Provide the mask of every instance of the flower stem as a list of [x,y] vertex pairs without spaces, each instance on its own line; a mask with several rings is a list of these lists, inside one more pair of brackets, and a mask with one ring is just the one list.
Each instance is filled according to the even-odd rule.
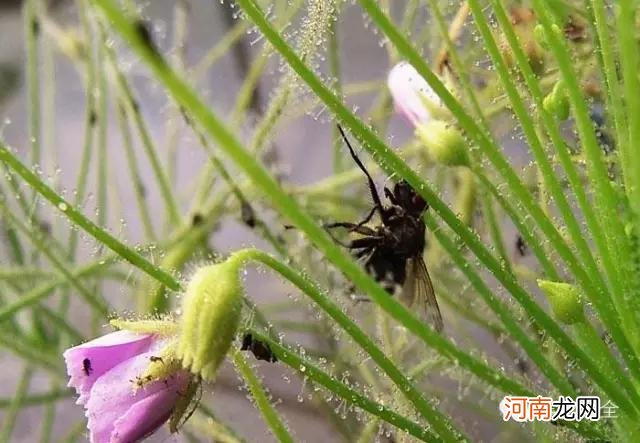
[[232,351],[232,358],[236,368],[246,383],[254,399],[256,406],[259,410],[274,436],[280,441],[278,442],[293,443],[294,441],[275,408],[270,401],[260,381],[245,359],[241,352],[237,351]]

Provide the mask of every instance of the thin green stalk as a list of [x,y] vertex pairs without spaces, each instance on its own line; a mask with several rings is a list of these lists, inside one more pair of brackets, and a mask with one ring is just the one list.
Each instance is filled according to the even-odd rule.
[[34,347],[32,343],[25,340],[22,336],[18,336],[15,332],[4,330],[0,334],[0,346],[13,353],[23,360],[34,366],[37,366],[47,371],[52,375],[60,379],[64,377],[62,369],[61,360],[57,354],[53,354],[43,349]]
[[255,330],[250,330],[251,334],[268,344],[273,353],[277,356],[278,360],[283,362],[302,375],[323,386],[331,392],[362,409],[423,441],[432,442],[442,441],[426,428],[399,415],[383,405],[373,401],[354,390],[301,357],[291,349],[285,348],[277,342]]
[[129,262],[168,287],[173,290],[178,290],[179,286],[173,277],[165,271],[152,264],[141,255],[133,249],[123,244],[110,234],[91,221],[78,210],[73,207],[24,165],[20,161],[4,144],[0,141],[0,161],[5,163],[25,181],[67,217],[71,222],[84,230],[90,235]]
[[239,21],[207,52],[191,71],[191,75],[197,80],[200,80],[208,70],[214,66],[218,60],[219,60],[229,52],[231,47],[237,43],[246,33],[249,27],[249,23],[245,21]]
[[31,163],[40,165],[41,159],[41,127],[40,118],[41,114],[40,99],[40,80],[39,69],[40,47],[40,32],[41,28],[38,14],[38,10],[41,6],[39,0],[27,0],[24,4],[24,21],[26,41],[27,71],[27,88],[28,92],[27,113],[29,124],[29,128],[28,132],[30,151],[30,159]]
[[[60,400],[70,398],[75,394],[73,390],[69,389],[57,389],[45,393],[29,395],[23,397],[21,405],[24,409],[26,407],[39,406],[54,403]],[[5,409],[9,407],[14,399],[12,398],[0,398],[0,409]]]
[[598,45],[597,52],[601,60],[602,70],[605,80],[604,84],[607,107],[612,116],[616,133],[616,142],[618,146],[618,156],[627,190],[630,186],[629,153],[627,126],[627,119],[622,98],[622,89],[618,77],[614,48],[615,40],[609,30],[607,20],[607,13],[604,0],[591,0],[592,18],[596,32]]
[[[18,265],[25,265],[25,255],[23,246],[13,226],[10,224],[2,222],[2,227],[8,243],[11,256],[12,262]],[[0,186],[0,200],[6,201],[4,189]],[[3,271],[0,271],[0,279],[5,278]]]
[[[412,170],[396,155],[325,86],[283,40],[266,19],[257,5],[250,0],[238,0],[240,5],[288,62],[317,94],[363,142],[365,148],[376,155],[380,165],[389,173],[405,179],[430,205],[470,248],[482,262],[525,309],[527,313],[541,327],[588,373],[614,398],[625,405],[631,414],[632,407],[618,386],[606,378],[594,362],[543,309],[539,307],[518,283],[513,275],[507,272],[484,246],[476,234],[461,222],[416,173]],[[399,306],[387,306],[396,300],[388,297],[377,299],[379,286],[370,284],[359,271],[352,268],[352,261],[343,262],[342,250],[335,253],[331,246],[324,244],[324,231],[315,236],[315,229],[300,217],[300,229],[306,232],[318,247],[362,290],[391,313]],[[454,99],[418,56],[412,50],[411,46],[400,36],[372,2],[361,0],[375,14],[371,17],[386,31],[393,35],[394,40],[400,39],[402,45],[412,56],[412,65],[419,66],[428,74],[441,97],[447,96],[452,106],[466,116]],[[177,86],[178,81],[153,59],[149,59],[157,75],[169,85],[169,90],[182,89],[183,85]],[[414,317],[409,317],[403,320],[406,327],[433,346],[432,336],[420,327],[412,328]],[[212,126],[210,134],[215,137],[221,134],[219,124],[202,105],[203,120]],[[279,193],[268,180],[260,180],[260,188],[270,196]],[[186,107],[201,107],[197,97],[184,91],[179,91],[189,103]],[[239,164],[253,162],[253,158],[234,152]],[[472,128],[480,138],[490,140],[468,117]],[[283,208],[280,198],[273,203],[290,213],[290,208]],[[230,143],[232,135],[224,135],[225,143]]]
[[[185,71],[187,52],[189,8],[186,2],[177,1],[173,8],[173,35],[172,50],[173,54],[172,61],[176,69],[180,72]],[[176,173],[178,162],[178,145],[179,147],[181,113],[180,109],[171,103],[168,103],[170,110],[165,126],[166,154],[167,173],[168,181],[174,187],[176,183]]]
[[[19,299],[11,303],[5,304],[0,308],[0,323],[6,321],[14,316],[18,312],[39,302],[50,295],[52,291],[61,286],[69,285],[69,281],[66,277],[62,276],[49,282],[43,284],[22,295]],[[73,279],[77,279],[91,276],[97,273],[103,269],[109,266],[117,260],[118,256],[115,255],[111,257],[106,257],[88,265],[78,268],[72,272]]]
[[96,57],[96,68],[97,104],[96,108],[97,122],[97,188],[97,193],[96,204],[98,209],[97,218],[97,225],[106,227],[108,222],[108,164],[107,147],[108,103],[109,90],[107,84],[106,73],[102,68],[105,63],[105,53],[108,49],[104,31],[98,27],[98,33]]
[[253,397],[256,406],[261,413],[266,423],[274,436],[280,442],[293,443],[294,441],[287,428],[280,417],[274,406],[269,399],[260,381],[240,351],[232,351],[232,358],[237,371],[240,373]]
[[[342,95],[341,69],[339,43],[338,25],[341,5],[341,0],[336,0],[334,15],[331,20],[329,34],[329,59],[330,71],[333,81],[332,86],[337,95]],[[343,153],[342,142],[336,127],[332,132],[333,146],[333,169],[334,173],[340,172],[344,169],[343,160],[344,156]]]
[[122,137],[122,143],[126,154],[128,167],[133,185],[134,195],[142,223],[145,236],[148,240],[153,241],[156,237],[148,206],[147,200],[145,196],[145,190],[132,142],[130,128],[125,105],[121,103],[117,106],[117,117],[120,128],[120,132]]
[[83,420],[71,427],[67,435],[59,440],[59,443],[73,443],[77,442],[86,431],[86,421],[84,418]]
[[33,370],[29,364],[23,371],[17,386],[16,391],[5,415],[2,428],[0,432],[0,442],[10,442],[14,427],[19,414],[22,410],[22,403],[29,390],[29,386],[32,378]]
[[88,290],[68,269],[65,263],[51,251],[41,237],[28,227],[20,220],[12,214],[8,208],[4,204],[0,203],[0,210],[6,219],[8,220],[30,239],[33,244],[51,263],[54,267],[78,292],[87,302],[105,318],[107,317],[109,310],[108,305],[102,296],[97,295]]
[[180,213],[178,204],[168,177],[162,163],[159,158],[158,153],[141,112],[139,104],[129,83],[120,69],[118,65],[117,57],[113,48],[107,46],[106,51],[106,57],[116,77],[116,82],[122,101],[126,106],[127,113],[132,116],[146,154],[151,166],[164,203],[168,218],[172,225],[178,225],[180,221]]
[[44,406],[44,415],[42,419],[41,424],[40,443],[50,443],[52,436],[52,431],[55,420],[56,406],[55,402],[50,402]]
[[80,343],[85,341],[85,336],[81,333],[74,327],[70,325],[69,321],[63,317],[58,313],[43,305],[39,305],[36,309],[42,317],[47,318],[56,329],[67,334],[71,340],[75,343]]
[[[212,441],[223,443],[245,443],[230,426],[224,423],[208,410],[204,405],[200,404],[197,410],[203,414],[197,414],[187,422],[188,426],[196,431],[201,436],[205,436],[213,439]],[[195,438],[194,442],[199,442],[201,441]]]
[[[79,206],[83,201],[86,193],[86,189],[89,170],[94,144],[94,139],[98,114],[96,106],[97,101],[96,98],[97,89],[94,60],[91,56],[93,52],[93,34],[86,4],[83,0],[77,2],[80,12],[80,17],[82,24],[84,39],[84,45],[86,49],[87,55],[84,59],[85,69],[85,121],[83,141],[83,146],[79,169],[77,174],[74,197],[74,205]],[[69,256],[72,260],[75,256],[78,238],[78,231],[73,229],[70,231],[69,244]]]
[[640,81],[638,77],[639,62],[637,32],[638,6],[637,0],[619,0],[615,16],[619,49],[619,62],[622,69],[623,88],[626,105],[626,113],[628,120],[628,137],[622,140],[629,140],[631,144],[624,144],[621,148],[626,151],[622,159],[628,160],[626,180],[627,186],[626,190],[628,198],[635,212],[637,227],[640,222],[640,159],[635,144],[640,138],[640,96],[638,92],[640,88]]

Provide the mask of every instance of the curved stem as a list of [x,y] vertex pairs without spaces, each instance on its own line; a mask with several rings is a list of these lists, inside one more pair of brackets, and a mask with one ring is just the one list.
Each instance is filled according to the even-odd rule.
[[266,423],[275,437],[281,442],[288,443],[293,443],[294,441],[275,408],[269,399],[261,383],[240,351],[232,351],[232,358],[235,366],[247,385],[254,399],[256,406],[261,413]]

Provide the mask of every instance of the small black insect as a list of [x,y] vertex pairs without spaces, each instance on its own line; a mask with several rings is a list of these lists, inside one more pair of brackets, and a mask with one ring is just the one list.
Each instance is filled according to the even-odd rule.
[[590,111],[590,117],[593,123],[598,143],[605,154],[608,155],[612,153],[615,149],[615,141],[610,135],[607,130],[607,124],[602,107],[594,107]]
[[256,225],[256,220],[255,213],[251,205],[247,201],[242,201],[241,206],[241,218],[244,224],[253,229]]
[[262,360],[273,363],[278,361],[277,357],[273,354],[268,344],[260,340],[253,337],[251,333],[246,333],[243,337],[241,348],[243,351],[247,350],[251,351],[257,360]]
[[154,362],[159,362],[164,363],[163,359],[162,357],[154,356],[150,356],[149,358],[151,362],[156,363]]
[[[431,280],[422,257],[425,246],[425,234],[426,228],[422,216],[429,206],[425,200],[404,180],[397,182],[391,190],[385,186],[384,192],[391,205],[383,206],[375,185],[369,173],[354,151],[342,128],[337,126],[356,164],[366,175],[370,192],[374,205],[364,220],[358,223],[340,222],[325,225],[326,229],[345,228],[350,232],[362,235],[348,244],[338,243],[353,251],[356,258],[364,260],[364,267],[392,296],[397,288],[401,286],[400,300],[406,305],[428,319],[437,331],[443,330],[443,322]],[[366,225],[377,211],[381,224],[373,229]]]
[[518,234],[516,238],[515,246],[517,251],[519,255],[523,257],[527,255],[528,251],[528,247],[521,235]]
[[89,358],[85,358],[83,361],[83,370],[86,376],[89,376],[93,370],[91,365],[91,361]]

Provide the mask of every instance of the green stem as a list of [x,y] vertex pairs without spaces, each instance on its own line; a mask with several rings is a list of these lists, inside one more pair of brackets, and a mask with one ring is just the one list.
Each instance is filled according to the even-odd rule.
[[269,427],[273,435],[277,438],[279,442],[293,443],[294,441],[275,408],[270,401],[260,381],[243,356],[241,352],[237,351],[232,351],[232,358],[236,368],[246,383],[254,399],[256,406],[261,413],[266,423]]
[[4,144],[0,141],[0,160],[6,164],[24,180],[68,218],[71,222],[84,230],[98,241],[109,248],[124,259],[173,290],[179,290],[179,286],[175,279],[165,271],[155,266],[133,249],[125,245],[86,217],[41,180],[38,176],[27,168]]
[[32,378],[33,370],[29,365],[23,371],[17,386],[17,388],[13,398],[5,415],[2,429],[0,432],[0,442],[10,442],[12,433],[18,416],[22,409],[22,405],[24,398],[28,392],[30,383]]
[[119,92],[128,114],[133,116],[133,120],[140,136],[144,150],[150,163],[163,200],[169,221],[174,225],[178,225],[180,221],[180,215],[179,206],[177,202],[171,185],[169,179],[160,159],[140,109],[139,104],[129,83],[119,67],[115,51],[110,47],[105,47],[107,58],[116,76],[116,81]]
[[11,213],[9,209],[2,203],[0,203],[0,211],[4,216],[8,220],[24,234],[26,235],[37,249],[44,254],[54,267],[79,293],[87,302],[105,318],[106,318],[109,311],[108,305],[102,297],[94,294],[75,278],[63,261],[52,252],[42,238]]
[[96,56],[96,68],[97,104],[96,110],[97,120],[97,169],[96,173],[97,179],[97,193],[96,204],[98,209],[97,218],[97,222],[99,226],[107,226],[108,218],[108,168],[107,145],[108,105],[108,98],[109,92],[107,83],[106,74],[102,68],[105,64],[105,53],[108,49],[105,34],[102,29],[98,29],[97,47]]
[[131,133],[125,105],[121,103],[118,105],[117,116],[122,138],[122,143],[126,154],[128,167],[133,185],[134,194],[143,226],[145,237],[150,240],[154,240],[156,238],[145,194],[144,184],[141,177],[136,157],[131,138]]
[[[61,389],[57,390],[53,390],[42,394],[36,394],[23,397],[21,405],[22,407],[39,406],[57,402],[62,399],[70,398],[75,395],[73,391],[69,389]],[[4,409],[9,408],[14,399],[12,398],[0,398],[0,409]]]
[[[4,304],[0,309],[0,323],[8,320],[21,310],[33,305],[39,302],[50,295],[53,290],[61,286],[69,285],[69,280],[63,276],[48,282],[47,282],[35,288],[24,294],[17,300],[12,303]],[[77,269],[70,274],[75,279],[93,275],[97,273],[104,268],[110,266],[119,256],[111,256],[100,260]]]
[[[628,118],[628,136],[622,140],[630,140],[630,144],[626,143],[621,147],[625,152],[622,159],[630,161],[626,169],[627,195],[635,213],[637,224],[640,219],[640,160],[635,143],[640,139],[640,96],[638,92],[640,88],[640,81],[638,77],[639,59],[638,50],[637,27],[638,1],[634,0],[620,0],[617,5],[616,20],[617,33],[619,45],[619,62],[622,70],[624,97],[626,104],[626,114]],[[606,197],[611,195],[605,187]]]
[[29,131],[28,131],[30,150],[30,160],[32,164],[40,164],[41,158],[40,95],[39,54],[39,39],[41,29],[40,20],[38,14],[39,0],[27,0],[24,5],[24,21],[26,40],[27,70],[28,108],[27,113],[29,121]]

